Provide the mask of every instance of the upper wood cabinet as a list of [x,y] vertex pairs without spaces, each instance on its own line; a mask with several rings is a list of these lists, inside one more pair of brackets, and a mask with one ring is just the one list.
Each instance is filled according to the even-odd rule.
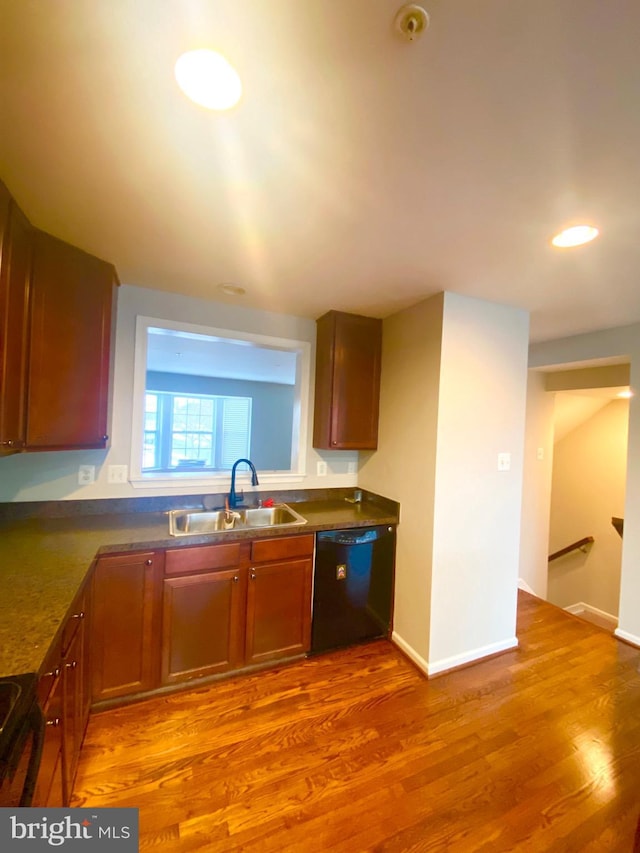
[[112,334],[112,313],[117,279],[113,266],[41,231],[36,231],[34,237],[28,375],[28,402],[26,444],[27,450],[42,450],[88,448],[105,448],[108,440],[107,433]]
[[30,228],[28,221],[2,182],[0,182],[0,454],[15,453],[25,446],[25,409],[26,397],[25,388],[29,286],[31,253]]
[[4,184],[0,180],[0,455],[25,450],[63,450],[107,447],[110,389],[116,274],[113,266],[31,226]]
[[317,320],[315,400],[313,447],[322,449],[375,449],[377,445],[382,329],[381,320],[331,310]]

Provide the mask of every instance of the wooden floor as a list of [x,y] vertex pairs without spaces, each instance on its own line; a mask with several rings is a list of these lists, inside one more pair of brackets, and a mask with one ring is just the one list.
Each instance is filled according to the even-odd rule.
[[227,681],[195,692],[156,699],[91,717],[76,784],[75,806],[139,806],[142,848],[179,853],[186,851],[304,851],[357,853],[391,851],[559,851],[630,851],[640,804],[640,651],[615,640],[610,634],[522,592],[519,607],[519,648],[487,661],[428,681],[385,640],[312,659],[274,672]]

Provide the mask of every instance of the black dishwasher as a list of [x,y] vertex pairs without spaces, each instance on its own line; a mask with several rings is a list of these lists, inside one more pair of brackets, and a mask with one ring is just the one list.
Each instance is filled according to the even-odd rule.
[[314,585],[311,654],[372,639],[387,636],[391,623],[395,551],[395,526],[381,526],[321,532],[317,534]]

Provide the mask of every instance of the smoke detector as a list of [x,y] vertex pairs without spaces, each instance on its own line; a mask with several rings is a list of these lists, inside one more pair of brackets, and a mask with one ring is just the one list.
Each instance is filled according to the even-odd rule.
[[429,16],[426,10],[417,4],[407,4],[400,8],[395,19],[395,24],[396,28],[407,40],[412,41],[418,38],[428,28],[430,20]]

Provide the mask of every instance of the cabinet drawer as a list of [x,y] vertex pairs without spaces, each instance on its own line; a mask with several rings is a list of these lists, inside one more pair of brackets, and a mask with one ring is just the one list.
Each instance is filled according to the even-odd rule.
[[285,559],[309,555],[313,553],[315,538],[313,534],[301,535],[303,536],[281,537],[252,542],[251,557],[252,562],[260,562]]
[[236,542],[216,545],[167,550],[165,564],[165,576],[184,574],[221,568],[233,567],[239,564],[241,556],[241,543]]

